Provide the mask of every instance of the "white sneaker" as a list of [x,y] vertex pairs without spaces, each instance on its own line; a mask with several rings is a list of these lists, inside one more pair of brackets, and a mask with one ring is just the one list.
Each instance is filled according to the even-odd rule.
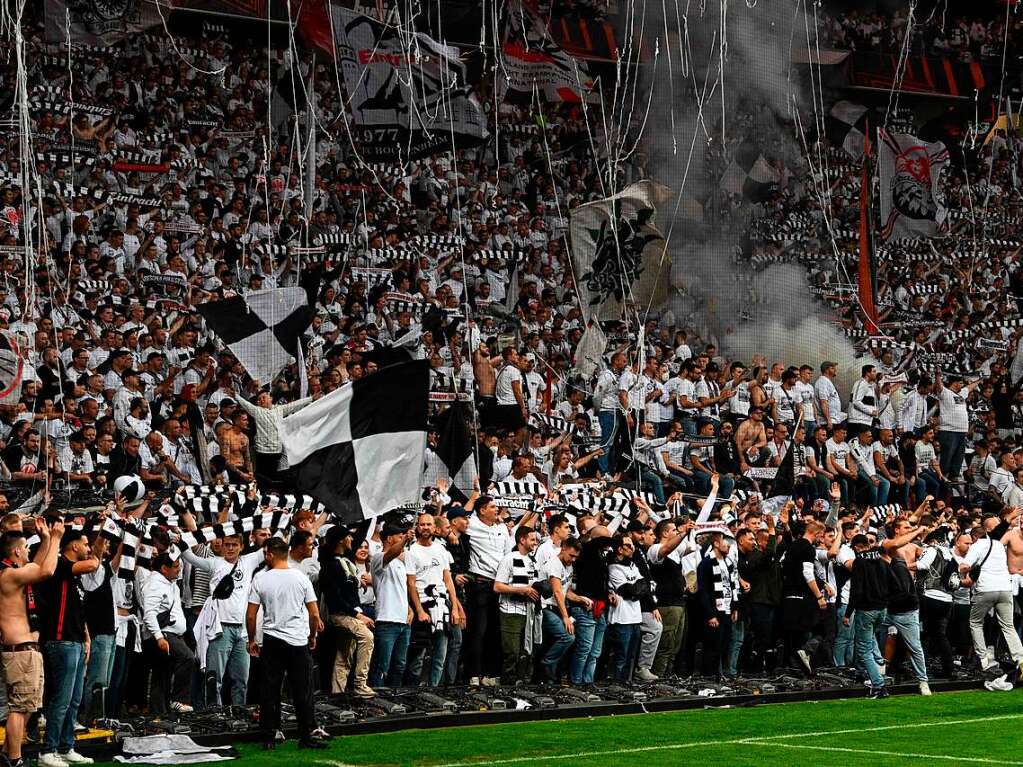
[[634,675],[635,679],[642,682],[650,682],[657,681],[659,677],[646,668],[638,668]]
[[38,765],[41,767],[69,767],[69,762],[65,761],[57,752],[49,752],[38,757]]
[[984,683],[985,688],[990,691],[998,691],[1007,692],[1013,690],[1013,685],[1003,676],[992,680],[989,680]]
[[179,701],[175,701],[170,704],[171,710],[177,713],[191,713],[194,711],[193,707],[188,704]]
[[66,753],[61,753],[60,757],[70,765],[89,765],[94,764],[94,760],[78,753],[72,749]]
[[480,676],[470,678],[469,683],[469,687],[480,687]]
[[490,677],[484,677],[482,680],[482,685],[486,687],[496,687],[500,686],[500,681],[498,678]]
[[932,692],[927,681],[919,681],[919,691],[922,696],[931,696]]

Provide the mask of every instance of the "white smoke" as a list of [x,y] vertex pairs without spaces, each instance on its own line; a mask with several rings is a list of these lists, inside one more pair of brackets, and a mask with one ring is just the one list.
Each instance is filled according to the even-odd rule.
[[[748,364],[755,352],[786,364],[811,364],[816,370],[825,359],[838,363],[841,390],[848,392],[863,361],[841,329],[827,319],[828,307],[811,294],[804,269],[796,265],[778,265],[752,275],[749,265],[736,264],[734,257],[746,229],[742,213],[726,224],[711,224],[717,213],[713,204],[704,205],[707,224],[694,223],[687,200],[706,201],[716,190],[719,164],[711,160],[722,152],[722,140],[730,153],[750,135],[766,157],[781,159],[796,176],[806,172],[802,146],[790,117],[797,104],[806,112],[813,111],[808,90],[792,62],[791,47],[805,47],[807,38],[814,39],[813,19],[783,4],[762,2],[727,6],[727,16],[695,13],[695,5],[677,17],[670,3],[666,19],[660,17],[660,3],[645,4],[649,29],[668,32],[659,38],[660,56],[647,85],[654,90],[648,124],[650,168],[682,198],[677,216],[672,208],[661,212],[661,222],[670,233],[669,250],[673,264],[668,306],[679,324],[696,333],[703,342],[715,342],[725,354]],[[727,45],[721,50],[722,28]]]

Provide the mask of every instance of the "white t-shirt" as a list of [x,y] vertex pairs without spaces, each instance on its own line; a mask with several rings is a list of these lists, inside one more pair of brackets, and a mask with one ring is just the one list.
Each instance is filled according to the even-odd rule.
[[385,565],[383,561],[383,553],[372,555],[370,562],[370,571],[373,578],[376,601],[376,621],[406,623],[408,616],[407,569],[400,555]]
[[309,642],[310,630],[309,616],[306,605],[317,601],[312,584],[307,576],[298,570],[288,568],[267,570],[259,573],[253,579],[248,599],[249,604],[261,605],[263,614],[262,630],[264,636],[270,636],[297,647],[305,646]]
[[841,409],[841,400],[837,389],[829,377],[825,376],[820,376],[815,383],[815,388],[818,400],[827,404],[830,418],[832,424],[836,424],[845,420],[846,416]]
[[497,373],[496,384],[496,403],[499,405],[517,405],[518,402],[515,397],[513,387],[513,382],[518,381],[520,385],[520,390],[523,396],[523,401],[526,401],[526,391],[521,372],[518,368],[513,365],[507,364]]
[[470,542],[469,573],[492,579],[496,577],[497,569],[504,556],[514,548],[514,540],[506,525],[500,522],[489,526],[483,523],[475,513],[469,517],[469,524],[467,530]]
[[427,587],[432,586],[440,593],[446,593],[443,575],[444,571],[449,570],[452,562],[451,555],[442,544],[435,542],[428,546],[424,546],[416,542],[411,545],[405,554],[405,567],[408,575],[415,576],[417,589],[421,600],[427,592]]
[[831,457],[835,464],[843,469],[847,468],[847,463],[846,459],[850,451],[850,447],[847,441],[836,443],[833,438],[829,438],[825,444],[826,454]]
[[977,593],[1008,591],[1012,590],[1012,580],[1008,569],[1006,551],[1004,545],[989,538],[984,538],[973,543],[967,553],[965,558],[964,563],[972,567],[983,562],[979,579],[974,588]]
[[[554,577],[559,579],[562,589],[562,593],[567,605],[567,592],[572,587],[574,570],[573,566],[563,564],[558,556],[554,556],[538,567],[538,572],[541,578],[548,579]],[[557,610],[557,603],[553,596],[542,598],[542,607]]]

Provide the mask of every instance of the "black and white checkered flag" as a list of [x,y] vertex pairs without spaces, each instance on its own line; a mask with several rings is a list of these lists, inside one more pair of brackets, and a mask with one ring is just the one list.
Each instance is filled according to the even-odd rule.
[[406,503],[420,503],[426,444],[429,382],[429,363],[423,359],[386,367],[371,375],[339,388],[278,423],[279,433],[289,464],[297,469],[297,489],[313,496],[346,522],[353,523],[383,514]]
[[306,292],[298,286],[251,292],[243,296],[236,296],[222,301],[200,304],[198,310],[212,331],[216,333],[231,350],[252,378],[265,383],[271,382],[282,369],[297,357],[301,335],[311,323],[314,311],[308,304]]

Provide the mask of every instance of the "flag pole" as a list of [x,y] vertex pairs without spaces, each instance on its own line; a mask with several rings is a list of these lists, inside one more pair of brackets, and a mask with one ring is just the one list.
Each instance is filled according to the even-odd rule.
[[865,327],[869,335],[875,335],[878,331],[878,319],[876,305],[876,272],[874,263],[872,207],[871,196],[872,170],[872,150],[870,138],[869,119],[864,134],[864,151],[861,175],[860,224],[859,242],[858,291],[860,306],[865,316]]

